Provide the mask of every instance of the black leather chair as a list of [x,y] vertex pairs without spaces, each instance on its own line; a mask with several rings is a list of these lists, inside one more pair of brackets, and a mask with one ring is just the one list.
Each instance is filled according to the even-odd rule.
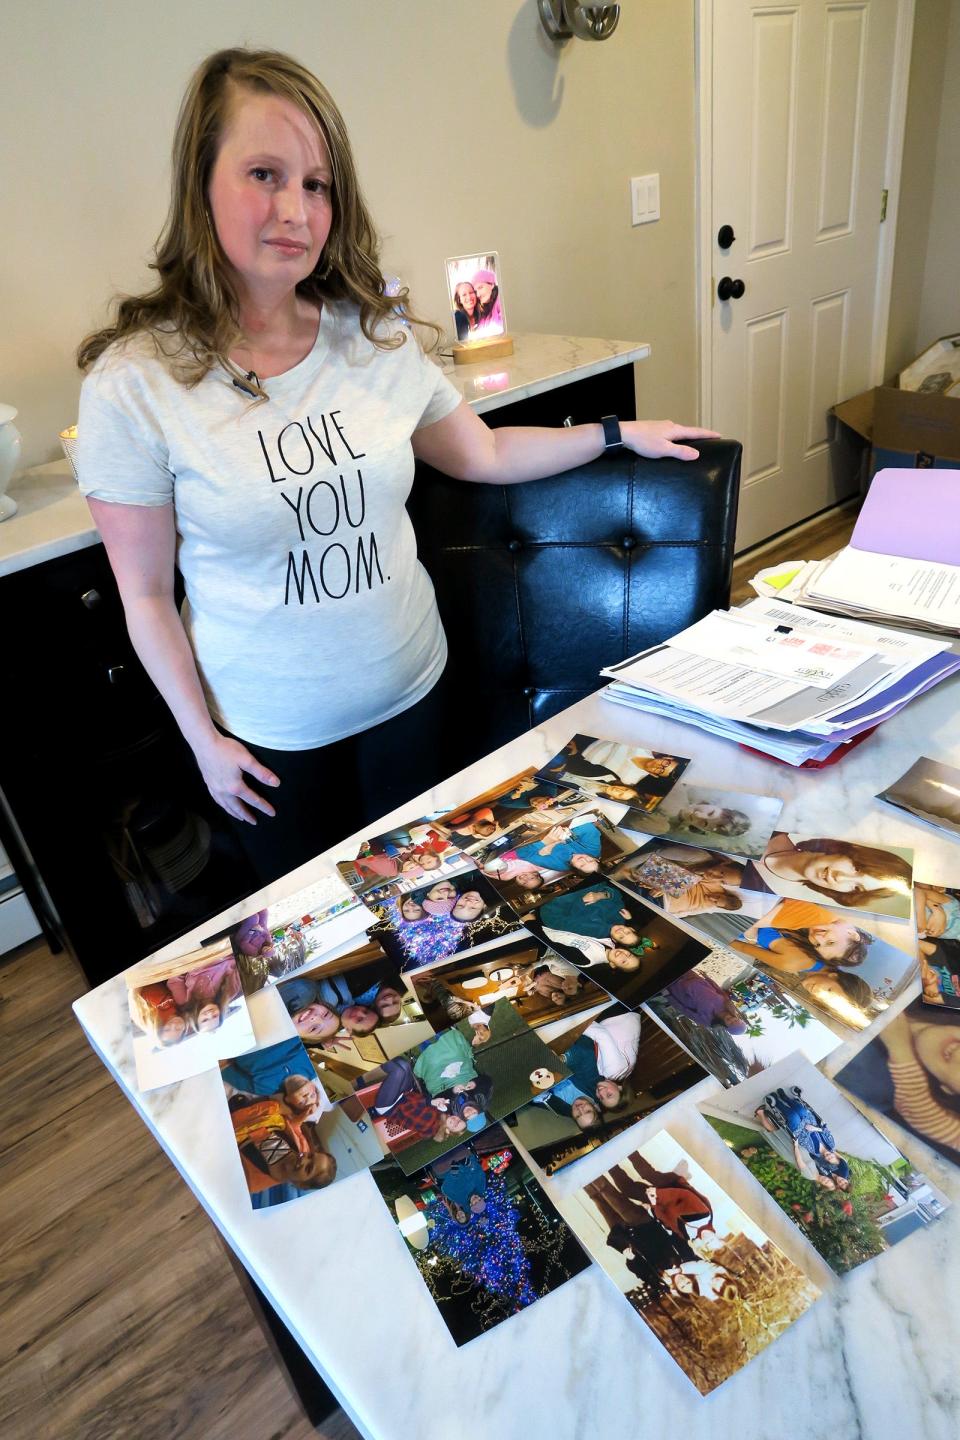
[[560,476],[517,486],[470,485],[451,480],[426,467],[419,467],[409,507],[418,538],[420,557],[432,577],[450,646],[450,680],[463,703],[456,706],[461,765],[470,762],[600,687],[600,669],[659,642],[729,600],[742,447],[734,441],[701,442],[699,461],[648,460],[620,451]]

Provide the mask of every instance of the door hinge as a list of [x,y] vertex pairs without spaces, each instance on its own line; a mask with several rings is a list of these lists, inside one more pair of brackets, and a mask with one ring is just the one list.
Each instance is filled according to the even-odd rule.
[[882,191],[881,201],[880,222],[883,223],[887,217],[889,191],[885,187]]

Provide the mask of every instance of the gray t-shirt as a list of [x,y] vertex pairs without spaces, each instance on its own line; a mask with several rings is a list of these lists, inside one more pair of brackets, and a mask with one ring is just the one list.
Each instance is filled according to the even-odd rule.
[[423,698],[437,680],[446,661],[446,646],[431,581],[417,559],[415,537],[405,506],[414,475],[411,434],[453,412],[461,395],[422,351],[412,334],[395,350],[378,350],[362,335],[355,306],[325,304],[314,348],[296,367],[263,383],[270,401],[256,405],[218,368],[191,389],[176,380],[149,340],[142,336],[106,351],[83,382],[78,423],[78,471],[83,494],[106,502],[175,507],[178,564],[187,590],[182,614],[211,714],[218,723],[246,741],[292,751],[326,744],[392,717]]

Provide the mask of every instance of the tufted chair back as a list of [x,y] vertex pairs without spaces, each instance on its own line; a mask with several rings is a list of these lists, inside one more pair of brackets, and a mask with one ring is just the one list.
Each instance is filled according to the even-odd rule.
[[724,440],[701,443],[698,461],[648,460],[620,451],[560,476],[515,486],[477,485],[454,481],[420,465],[409,504],[421,559],[433,580],[450,647],[450,678],[461,701],[455,720],[463,729],[462,764],[502,744],[600,687],[600,668],[656,644],[713,609],[728,605],[736,522],[741,445]]

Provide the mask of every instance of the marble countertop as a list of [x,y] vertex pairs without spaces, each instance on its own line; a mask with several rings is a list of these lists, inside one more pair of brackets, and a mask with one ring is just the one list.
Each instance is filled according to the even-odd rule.
[[[555,388],[569,380],[579,380],[649,356],[650,346],[633,342],[546,335],[514,335],[515,353],[503,359],[456,367],[451,359],[442,358],[440,366],[479,414]],[[98,543],[100,538],[65,458],[24,472],[8,489],[18,506],[18,513],[0,525],[0,577]]]
[[[118,977],[76,1001],[75,1013],[103,1062],[360,1429],[375,1440],[514,1440],[656,1440],[681,1434],[685,1440],[759,1440],[803,1434],[811,1440],[897,1439],[953,1440],[960,1431],[960,1389],[955,1362],[960,1323],[960,1172],[890,1122],[879,1123],[955,1204],[938,1224],[839,1281],[714,1135],[692,1105],[719,1086],[709,1079],[545,1184],[557,1204],[665,1126],[823,1290],[823,1298],[785,1335],[706,1400],[697,1393],[597,1266],[459,1351],[454,1345],[367,1173],[290,1204],[257,1212],[251,1210],[214,1071],[147,1095],[135,1092],[124,982]],[[573,732],[601,734],[694,758],[685,779],[784,796],[783,829],[832,834],[843,816],[844,835],[916,848],[918,874],[933,883],[958,884],[960,847],[872,799],[921,753],[960,763],[960,680],[953,679],[916,702],[835,767],[800,773],[678,724],[615,707],[597,693],[395,812],[385,821],[460,802],[500,779],[553,756]],[[327,855],[202,928],[207,935],[331,868]],[[278,996],[272,989],[251,999],[258,1041],[269,1044],[291,1033]],[[872,1029],[834,1052],[823,1067],[832,1075],[874,1034]],[[870,928],[908,948],[908,928],[888,922]],[[348,852],[357,835],[335,848],[337,858]]]

